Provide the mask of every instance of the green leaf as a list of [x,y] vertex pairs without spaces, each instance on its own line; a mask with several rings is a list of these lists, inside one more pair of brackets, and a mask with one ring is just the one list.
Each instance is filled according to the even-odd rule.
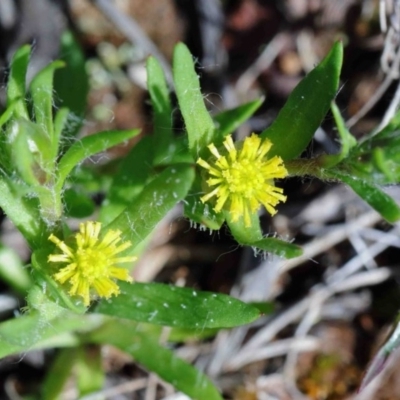
[[271,314],[276,311],[275,303],[271,302],[250,302],[252,303],[249,303],[255,307],[257,307],[262,314],[267,315]]
[[58,341],[59,346],[65,345],[68,346],[72,345],[70,336],[63,336],[64,333],[69,333],[77,330],[92,329],[98,326],[99,320],[90,316],[77,315],[65,312],[50,321],[43,319],[39,314],[26,315],[0,323],[0,358],[13,354],[21,352],[26,352],[35,349],[52,347],[58,337],[61,339],[66,338],[64,345],[62,340]]
[[65,214],[72,217],[79,218],[85,218],[91,216],[94,212],[96,207],[94,201],[86,194],[74,187],[73,188],[69,188],[64,191],[63,196],[64,201],[65,205]]
[[191,220],[204,226],[212,230],[216,230],[220,229],[225,220],[222,213],[216,213],[210,205],[206,203],[202,203],[199,198],[198,191],[192,190],[187,197],[185,201],[184,208],[184,215]]
[[225,220],[223,213],[217,213],[212,209],[214,208],[207,203],[201,202],[199,193],[202,193],[201,178],[199,174],[197,174],[191,191],[185,200],[184,209],[184,215],[193,221],[201,224],[212,230],[219,230]]
[[165,163],[165,160],[171,156],[171,147],[173,139],[172,122],[172,106],[170,100],[168,87],[165,78],[162,67],[155,57],[149,57],[147,61],[147,84],[150,95],[153,111],[154,131],[154,163],[156,164]]
[[10,119],[13,115],[18,105],[18,100],[14,100],[11,104],[7,106],[6,110],[1,114],[0,119],[0,128],[10,120]]
[[179,164],[166,169],[144,187],[142,191],[128,207],[115,219],[105,228],[110,229],[116,229],[121,231],[125,240],[130,240],[134,245],[138,245],[142,241],[151,233],[157,224],[177,203],[185,198],[192,184],[194,177],[194,170],[193,166],[184,164]]
[[205,329],[200,331],[193,329],[175,328],[171,328],[168,338],[169,341],[175,343],[190,342],[209,339],[215,337],[219,330],[218,328],[212,329]]
[[47,238],[46,234],[47,228],[41,217],[37,198],[28,197],[22,188],[10,179],[0,175],[0,206],[8,217],[23,235],[33,249],[39,247]]
[[186,394],[193,400],[222,400],[222,398],[213,384],[203,373],[174,355],[172,351],[161,346],[156,341],[144,333],[137,331],[137,324],[127,321],[122,321],[112,320],[96,332],[91,333],[86,339],[91,342],[106,344],[110,344],[116,347],[130,355],[139,363],[156,374],[165,381],[170,383],[178,390]]
[[49,158],[51,145],[49,138],[39,125],[24,119],[14,120],[12,124],[9,128],[12,132],[12,141],[9,142],[13,164],[14,164],[23,180],[30,185],[39,187],[39,182],[46,183],[51,176],[52,168],[52,163],[53,159]]
[[329,168],[337,164],[343,160],[348,157],[351,149],[357,145],[357,141],[354,137],[348,130],[337,106],[333,101],[331,107],[332,113],[335,119],[339,134],[341,143],[341,149],[339,154],[329,155],[325,155],[320,158],[322,167]]
[[360,144],[351,151],[349,159],[345,161],[351,168],[351,173],[361,178],[379,185],[396,184],[400,182],[400,111],[389,123],[383,130],[373,135],[369,135],[364,139],[362,139]]
[[[32,98],[36,123],[44,130],[49,137],[52,143],[51,149],[55,159],[57,155],[53,148],[59,144],[54,142],[53,139],[54,130],[53,125],[53,79],[55,70],[64,67],[64,62],[57,60],[48,65],[40,71],[39,71],[30,84],[30,91]],[[50,149],[46,150],[50,152]]]
[[277,155],[286,160],[290,160],[298,156],[305,150],[329,109],[331,103],[337,92],[342,61],[343,50],[341,42],[336,42],[327,57],[299,83],[290,95],[286,103],[271,126],[261,133],[262,138],[269,138],[273,144],[273,146],[268,154],[270,157]]
[[87,158],[97,153],[107,150],[107,149],[133,137],[134,137],[141,131],[137,129],[135,130],[129,130],[121,131],[117,130],[113,131],[107,131],[87,136],[76,142],[70,147],[60,160],[58,167],[57,186],[60,191],[63,184],[68,175],[75,166]]
[[[14,133],[9,136],[13,138],[8,144],[10,149],[11,161],[19,176],[24,182],[33,187],[37,187],[39,184],[39,180],[36,174],[37,166],[35,159],[39,154],[38,153],[37,148],[32,151],[28,146],[33,143],[31,138],[30,138],[32,131],[40,131],[40,127],[29,121],[23,119],[19,120],[14,120],[12,124],[9,128],[9,131]],[[35,132],[39,134],[33,136],[40,136],[39,132]]]
[[42,400],[54,400],[60,398],[61,393],[67,381],[70,376],[77,357],[77,349],[61,349],[47,371],[46,377],[42,385]]
[[258,215],[256,214],[251,215],[251,226],[246,228],[243,217],[237,221],[233,222],[229,212],[225,212],[225,216],[229,227],[232,234],[238,243],[256,248],[276,255],[283,258],[292,258],[300,256],[303,252],[301,248],[298,246],[273,237],[263,237],[260,227]]
[[55,117],[54,120],[54,133],[53,137],[54,149],[53,149],[56,155],[58,154],[58,150],[60,146],[60,142],[62,133],[65,127],[68,120],[69,113],[69,109],[65,108],[60,108],[57,112]]
[[349,132],[338,108],[335,102],[331,102],[331,108],[338,130],[340,136],[341,146],[341,150],[340,155],[342,160],[347,157],[351,149],[357,145],[357,141],[353,135]]
[[102,389],[105,378],[102,363],[102,356],[99,346],[93,347],[81,346],[79,349],[75,372],[77,379],[77,384],[79,392],[79,398],[83,398],[84,396]]
[[152,168],[152,162],[154,147],[152,137],[143,137],[130,151],[123,159],[120,164],[104,201],[100,210],[100,221],[105,224],[109,223],[119,215],[128,205],[132,203],[134,198],[142,191],[146,182],[149,178]]
[[22,262],[16,253],[11,249],[0,244],[0,278],[14,289],[21,293],[21,294],[26,295],[27,290],[31,287],[33,283],[30,276],[27,271]]
[[29,306],[37,309],[43,318],[50,319],[55,311],[62,308],[70,310],[77,314],[83,314],[86,312],[87,308],[82,302],[80,298],[72,297],[64,290],[63,286],[57,282],[51,277],[50,273],[55,271],[50,269],[48,261],[48,256],[51,252],[52,246],[51,248],[47,242],[47,246],[35,251],[32,255],[32,266],[34,267],[32,271],[32,277],[36,284],[29,291],[27,299]]
[[[371,154],[373,159],[371,160],[373,165],[379,173],[383,174],[386,183],[400,183],[400,166],[398,161],[399,155],[397,152],[394,157],[390,157],[391,153],[393,154],[391,150],[386,148],[377,147],[372,150]],[[391,143],[392,147],[397,147],[395,143]]]
[[205,106],[199,83],[199,78],[195,70],[192,56],[186,45],[182,43],[178,43],[175,47],[173,61],[173,69],[176,92],[181,112],[184,119],[189,141],[189,148],[192,155],[196,158],[203,149],[214,140],[215,128],[213,121],[208,112]]
[[121,294],[108,300],[102,300],[96,308],[96,312],[142,322],[146,322],[161,325],[201,330],[207,328],[227,328],[242,325],[253,321],[260,316],[258,309],[226,295],[197,291],[191,289],[155,283],[137,283],[131,284],[120,282]]
[[230,134],[235,131],[238,127],[252,116],[256,110],[260,107],[264,100],[264,98],[258,99],[239,106],[235,108],[224,111],[214,116],[214,120],[216,124],[218,130],[219,140],[223,141],[222,140],[226,135]]
[[64,132],[64,136],[67,133],[69,137],[74,136],[78,132],[83,120],[86,111],[87,97],[89,90],[89,83],[85,65],[86,61],[82,49],[71,31],[65,31],[62,36],[60,53],[62,59],[65,63],[65,68],[57,70],[54,79],[54,87],[56,95],[56,105],[61,107],[68,108],[74,117],[67,126],[68,132]]
[[30,53],[31,49],[29,45],[24,45],[17,50],[12,58],[10,74],[8,79],[7,88],[7,107],[10,107],[15,101],[16,103],[14,113],[15,117],[29,119],[29,115],[26,106],[25,101],[26,89],[25,84],[26,74],[29,62]]
[[363,179],[337,171],[329,172],[329,176],[339,179],[348,185],[365,201],[385,218],[388,222],[393,223],[400,219],[400,208],[394,199],[384,192],[378,186]]

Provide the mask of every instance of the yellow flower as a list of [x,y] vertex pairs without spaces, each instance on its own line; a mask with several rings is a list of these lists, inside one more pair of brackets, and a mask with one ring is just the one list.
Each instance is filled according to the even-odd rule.
[[73,296],[75,295],[83,297],[83,302],[87,307],[90,303],[90,289],[94,288],[98,296],[108,298],[113,295],[119,294],[119,287],[112,278],[131,282],[132,280],[127,269],[115,266],[118,264],[132,262],[137,258],[130,256],[120,257],[116,256],[131,246],[129,241],[121,243],[121,232],[117,230],[109,230],[102,239],[98,239],[101,228],[101,222],[88,221],[80,224],[80,231],[75,234],[75,242],[70,246],[65,243],[52,234],[49,238],[62,252],[62,254],[53,254],[48,257],[48,262],[61,263],[68,263],[61,270],[53,275],[56,280],[62,284],[68,281],[72,285],[68,293]]
[[224,148],[219,151],[212,143],[208,147],[215,160],[207,162],[200,158],[196,161],[199,165],[207,170],[208,179],[205,180],[211,191],[200,198],[203,203],[216,196],[215,211],[220,212],[223,208],[231,213],[233,221],[237,221],[240,217],[244,217],[245,227],[251,226],[251,214],[255,213],[262,204],[272,216],[277,212],[274,207],[280,202],[286,201],[286,196],[282,194],[284,190],[274,186],[274,178],[285,178],[288,174],[281,158],[277,156],[268,159],[266,155],[273,144],[267,139],[263,140],[254,133],[236,146],[231,136],[227,136],[223,142]]

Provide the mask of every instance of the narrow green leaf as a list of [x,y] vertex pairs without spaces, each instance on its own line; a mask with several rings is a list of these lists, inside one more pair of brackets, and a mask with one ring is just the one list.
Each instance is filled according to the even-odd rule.
[[193,400],[222,400],[222,398],[213,384],[203,373],[176,356],[172,351],[161,346],[153,339],[144,333],[137,331],[137,325],[129,321],[124,321],[112,320],[96,332],[90,334],[86,339],[87,341],[103,344],[110,344],[116,347],[130,355],[139,363],[156,374],[165,381],[170,383],[178,390],[186,394]]
[[384,192],[377,186],[365,180],[337,171],[333,171],[328,173],[330,176],[340,180],[350,186],[354,191],[356,193],[373,208],[383,216],[388,222],[393,223],[400,219],[400,208],[394,199]]
[[[373,148],[371,153],[372,157],[372,165],[385,177],[386,183],[396,184],[400,182],[400,175],[399,154],[398,152],[394,153],[393,150],[393,147],[398,147],[398,143],[392,142],[390,146],[392,149],[384,149],[380,147]],[[392,158],[391,155],[395,155]],[[374,180],[375,184],[377,182]]]
[[341,146],[340,152],[338,154],[328,155],[324,155],[320,157],[320,161],[322,166],[326,168],[330,168],[336,165],[344,159],[348,157],[351,149],[357,145],[357,141],[353,135],[349,132],[341,115],[339,109],[335,103],[336,102],[331,102],[331,108],[336,124],[339,133]]
[[11,249],[0,244],[0,279],[22,294],[25,295],[33,283],[30,276],[27,271],[18,255]]
[[42,400],[52,400],[59,399],[62,391],[67,381],[70,376],[77,357],[77,349],[61,349],[52,363],[50,367],[47,372],[46,377],[42,385]]
[[175,328],[171,328],[168,338],[169,342],[175,343],[190,342],[203,340],[210,339],[216,336],[219,330],[218,328],[201,330],[201,331],[193,329]]
[[34,143],[30,137],[33,130],[40,131],[40,127],[27,120],[21,119],[19,120],[14,120],[12,124],[9,128],[9,131],[12,132],[12,140],[8,144],[10,148],[11,158],[13,166],[18,172],[19,177],[27,184],[36,187],[39,185],[39,181],[36,175],[37,167],[35,160],[35,156],[38,156],[38,150],[37,148],[32,152],[28,145]]
[[18,105],[18,100],[14,100],[11,104],[7,106],[6,110],[1,114],[0,119],[0,128],[10,120],[10,119],[13,115]]
[[45,233],[47,229],[41,217],[37,198],[25,196],[24,190],[9,178],[0,175],[0,206],[6,214],[26,239],[32,248],[36,248],[40,246],[43,241],[47,240]]
[[185,163],[194,163],[194,160],[188,149],[188,139],[186,135],[175,136],[171,142],[169,143],[168,148],[164,150],[164,155],[155,158],[153,162],[154,166],[168,166],[176,164]]
[[194,167],[186,164],[180,164],[166,169],[150,182],[128,207],[115,219],[105,228],[110,229],[117,229],[121,231],[125,240],[130,240],[135,246],[142,241],[151,233],[157,224],[166,214],[170,210],[180,201],[184,199],[188,192],[192,184],[194,177]]
[[70,310],[76,314],[83,314],[86,312],[87,308],[82,302],[80,298],[69,296],[63,286],[53,279],[50,274],[52,272],[49,267],[48,259],[51,249],[47,242],[47,246],[35,251],[32,255],[32,266],[34,267],[32,271],[32,277],[36,284],[30,290],[28,294],[27,301],[29,305],[39,311],[42,317],[50,319],[57,310],[61,308]]
[[357,141],[355,138],[348,130],[342,116],[341,115],[340,111],[335,102],[331,102],[331,108],[338,130],[340,136],[341,146],[341,150],[340,155],[342,160],[347,157],[351,149],[357,145]]
[[12,139],[9,143],[11,151],[12,160],[20,175],[25,182],[33,186],[39,186],[40,181],[46,183],[52,171],[52,161],[55,160],[48,157],[51,155],[51,143],[48,136],[39,125],[24,119],[19,119],[14,121],[10,127],[12,131]]
[[345,161],[351,166],[351,173],[356,176],[379,185],[395,184],[400,183],[400,111],[395,116],[384,129],[374,135],[370,134],[365,138],[361,140],[359,145],[354,148],[350,154],[349,159]]
[[205,106],[203,96],[200,89],[199,78],[195,70],[192,56],[185,44],[180,43],[175,46],[173,61],[173,69],[176,92],[181,112],[184,119],[189,141],[189,148],[194,158],[214,140],[215,126]]
[[150,95],[153,111],[154,131],[154,152],[155,156],[154,161],[155,164],[164,163],[164,160],[169,158],[171,154],[170,147],[172,144],[173,139],[172,122],[172,106],[170,100],[169,91],[162,68],[157,59],[153,57],[149,57],[147,61],[147,85]]
[[79,398],[83,398],[84,396],[102,389],[105,379],[102,363],[102,358],[100,346],[81,346],[79,349],[75,372],[77,377],[77,384],[79,392]]
[[89,85],[88,76],[86,70],[86,61],[85,56],[78,41],[75,39],[74,34],[70,31],[65,31],[62,36],[61,41],[61,47],[60,52],[61,58],[65,63],[65,68],[57,70],[54,79],[54,89],[56,94],[55,99],[57,106],[69,109],[73,116],[73,122],[70,121],[64,134],[70,137],[75,135],[79,130],[85,114],[87,101],[87,96],[89,89]]
[[225,220],[223,213],[217,213],[212,209],[214,208],[207,203],[201,202],[200,197],[200,193],[202,193],[201,178],[199,174],[197,174],[193,185],[191,191],[188,195],[185,200],[184,207],[184,212],[185,216],[195,222],[203,225],[210,229],[215,230],[219,230]]
[[267,315],[271,314],[276,310],[275,303],[273,302],[251,302],[250,304],[255,307],[257,307],[262,314]]
[[130,151],[122,160],[114,177],[111,185],[107,193],[107,196],[101,207],[99,220],[104,224],[108,224],[120,214],[128,205],[132,203],[134,198],[142,191],[146,182],[149,178],[152,168],[152,162],[154,147],[153,141],[151,137],[143,137]]
[[29,45],[24,45],[17,50],[12,58],[10,74],[8,79],[7,88],[7,107],[10,107],[16,101],[15,110],[15,117],[29,119],[29,115],[26,107],[25,100],[26,95],[25,90],[26,90],[25,86],[26,72],[28,67],[30,54],[31,49]]
[[264,97],[259,99],[255,100],[239,106],[235,108],[224,111],[214,116],[214,120],[216,124],[218,130],[219,140],[222,140],[226,135],[230,134],[235,131],[238,127],[252,116],[256,110],[260,107],[264,100]]
[[296,87],[290,95],[286,103],[271,126],[261,133],[262,138],[269,138],[273,144],[268,156],[278,155],[285,160],[290,160],[300,155],[305,149],[311,140],[315,132],[320,125],[329,109],[331,103],[337,92],[342,61],[343,50],[341,42],[337,42],[323,61],[304,78]]
[[95,212],[96,206],[93,200],[85,193],[74,187],[66,189],[63,193],[63,197],[65,206],[65,214],[72,217],[79,218],[86,218],[90,216]]
[[[87,316],[77,315],[66,312],[50,321],[44,319],[38,314],[25,315],[5,322],[0,323],[0,358],[13,354],[21,352],[26,352],[35,349],[52,347],[54,344],[53,340],[65,333],[80,330],[86,330],[96,328],[99,324],[99,319],[94,316]],[[71,346],[70,337],[66,336],[67,341],[64,345]],[[60,341],[58,344],[63,345]]]
[[66,178],[75,166],[87,158],[95,154],[106,150],[139,134],[140,130],[136,129],[137,130],[115,131],[107,131],[87,136],[76,142],[68,149],[61,159],[58,166],[57,186],[60,191]]
[[259,219],[256,213],[251,216],[251,227],[246,227],[243,219],[233,222],[230,213],[225,212],[226,219],[231,232],[234,237],[240,244],[250,246],[276,255],[283,258],[292,258],[300,256],[303,252],[300,246],[298,246],[273,237],[263,237],[260,227]]
[[184,215],[191,220],[196,223],[198,223],[212,230],[216,230],[220,229],[225,220],[222,213],[216,213],[210,205],[206,203],[202,203],[199,198],[198,191],[191,191],[187,197],[185,201],[184,208]]
[[64,67],[64,62],[57,60],[48,65],[40,71],[39,71],[30,84],[30,91],[32,98],[36,123],[44,130],[49,137],[52,143],[52,149],[54,146],[54,141],[53,136],[54,132],[53,123],[53,79],[55,70]]
[[226,295],[197,291],[190,289],[155,283],[136,283],[132,284],[120,282],[121,293],[117,296],[100,302],[94,311],[101,313],[137,321],[169,326],[201,330],[207,328],[227,328],[241,325],[252,322],[259,317],[260,313],[256,308]]
[[56,160],[62,147],[62,135],[65,130],[68,120],[70,113],[68,108],[60,108],[56,113],[54,120],[54,131],[53,135],[52,142],[51,156],[54,161]]

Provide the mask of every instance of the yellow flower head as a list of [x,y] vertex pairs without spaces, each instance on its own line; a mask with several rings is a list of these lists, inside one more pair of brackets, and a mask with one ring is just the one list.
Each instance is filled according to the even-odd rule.
[[70,295],[74,295],[81,296],[86,307],[90,304],[90,289],[94,288],[98,296],[108,298],[113,295],[119,294],[119,287],[112,278],[131,282],[132,280],[127,269],[118,267],[117,264],[133,262],[136,258],[131,256],[120,257],[116,256],[131,246],[129,241],[121,243],[121,232],[117,230],[109,230],[102,239],[98,239],[101,228],[101,222],[88,221],[80,224],[80,231],[75,234],[75,243],[69,246],[52,234],[49,238],[62,252],[62,254],[53,254],[48,257],[48,262],[61,263],[66,263],[68,264],[53,275],[56,280],[62,284],[68,281],[71,285],[69,292]]
[[273,144],[267,139],[263,140],[255,134],[253,134],[236,147],[230,135],[226,137],[223,143],[224,147],[220,152],[212,143],[208,147],[215,159],[208,162],[200,158],[196,161],[199,165],[207,170],[208,177],[206,182],[211,191],[200,198],[203,203],[216,196],[215,212],[219,212],[224,208],[232,214],[232,220],[236,221],[243,216],[246,228],[251,225],[251,214],[255,213],[262,204],[272,216],[277,212],[274,207],[280,202],[286,201],[286,196],[282,195],[283,189],[274,186],[274,178],[285,178],[288,174],[281,158],[277,156],[268,159],[266,155]]

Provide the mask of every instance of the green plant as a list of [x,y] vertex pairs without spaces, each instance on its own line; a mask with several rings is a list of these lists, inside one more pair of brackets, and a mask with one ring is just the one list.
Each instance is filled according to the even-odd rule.
[[[399,182],[398,143],[399,116],[381,132],[370,136],[358,143],[346,129],[336,106],[332,103],[337,91],[342,60],[342,44],[336,43],[328,55],[296,88],[273,124],[258,136],[253,135],[241,143],[234,143],[230,133],[256,111],[262,100],[257,100],[211,117],[205,106],[191,55],[184,44],[177,44],[174,56],[174,84],[186,131],[184,136],[174,136],[171,114],[172,107],[166,81],[159,63],[152,56],[147,60],[148,86],[154,114],[154,135],[141,140],[119,164],[109,183],[106,198],[99,210],[99,220],[81,223],[79,233],[70,232],[67,223],[67,216],[90,217],[95,207],[88,196],[78,192],[79,165],[87,158],[136,136],[139,130],[101,132],[78,140],[68,128],[69,109],[65,108],[54,109],[53,76],[64,62],[54,62],[38,73],[27,90],[24,83],[31,48],[23,46],[14,54],[7,89],[7,106],[0,118],[2,133],[0,144],[0,206],[26,239],[32,251],[31,263],[25,267],[16,259],[1,266],[1,275],[17,290],[26,295],[27,306],[23,315],[0,324],[0,356],[37,348],[72,347],[77,351],[60,352],[45,382],[42,395],[44,399],[56,399],[74,364],[85,372],[77,382],[81,395],[97,389],[102,383],[100,362],[85,358],[85,344],[111,344],[130,354],[140,363],[193,398],[206,400],[221,399],[220,394],[208,378],[158,343],[158,331],[150,327],[155,325],[186,329],[190,332],[233,327],[253,321],[261,314],[258,308],[225,295],[153,283],[131,283],[126,265],[134,261],[159,222],[180,201],[184,201],[186,217],[211,229],[219,229],[225,221],[238,243],[288,258],[299,256],[302,248],[275,237],[264,237],[256,214],[262,203],[272,215],[279,202],[287,200],[282,189],[275,187],[274,179],[289,176],[308,176],[345,182],[391,223],[400,218],[399,206],[377,185]],[[308,159],[299,158],[331,106],[342,144],[340,153]],[[10,258],[9,248],[0,248],[0,254]],[[103,182],[94,174],[89,178],[99,186]],[[249,186],[245,180],[249,174],[256,176]],[[69,41],[71,52],[78,51],[73,41]],[[70,97],[66,104],[74,104]]]

